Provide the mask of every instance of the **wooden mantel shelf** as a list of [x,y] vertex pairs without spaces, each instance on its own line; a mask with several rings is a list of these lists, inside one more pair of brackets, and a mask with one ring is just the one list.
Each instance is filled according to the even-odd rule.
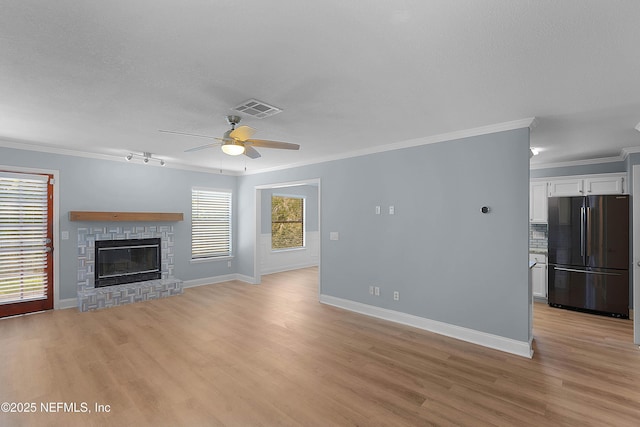
[[85,211],[69,211],[69,221],[90,221],[125,222],[148,221],[148,222],[165,221],[171,222],[178,221],[183,221],[183,213],[146,212],[107,212]]

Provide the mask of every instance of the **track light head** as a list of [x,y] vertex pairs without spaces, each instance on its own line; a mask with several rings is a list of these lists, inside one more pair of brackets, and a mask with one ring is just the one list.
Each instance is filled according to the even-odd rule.
[[151,152],[144,152],[140,154],[136,153],[130,153],[124,158],[128,161],[130,161],[135,158],[141,158],[144,164],[149,164],[150,160],[156,161],[158,162],[160,166],[165,166],[166,162],[162,159],[154,158]]

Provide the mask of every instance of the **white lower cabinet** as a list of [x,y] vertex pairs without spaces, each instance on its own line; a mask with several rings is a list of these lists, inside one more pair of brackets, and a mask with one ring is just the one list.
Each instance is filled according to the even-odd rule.
[[530,261],[535,261],[536,265],[533,267],[531,272],[532,276],[532,293],[534,297],[547,298],[547,263],[546,256],[542,254],[530,254]]

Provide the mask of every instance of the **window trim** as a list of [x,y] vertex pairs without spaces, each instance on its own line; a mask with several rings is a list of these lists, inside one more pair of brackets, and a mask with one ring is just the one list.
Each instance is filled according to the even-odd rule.
[[273,223],[273,205],[272,203],[273,197],[282,197],[300,199],[302,200],[302,246],[298,246],[285,248],[273,248],[273,231],[270,232],[271,242],[270,249],[272,253],[288,252],[295,251],[306,250],[307,248],[306,214],[307,208],[307,195],[294,194],[272,193],[271,197],[270,222],[272,227]]

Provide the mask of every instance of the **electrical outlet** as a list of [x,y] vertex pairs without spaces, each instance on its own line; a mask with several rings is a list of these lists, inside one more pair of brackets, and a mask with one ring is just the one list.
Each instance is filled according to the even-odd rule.
[[400,300],[399,299],[399,291],[394,291],[393,295],[393,299],[396,301]]
[[373,286],[369,286],[369,293],[370,295],[374,295],[374,288]]
[[228,261],[228,268],[231,268],[232,266],[232,262],[230,261]]
[[374,289],[374,292],[375,296],[380,296],[380,288],[376,286]]

